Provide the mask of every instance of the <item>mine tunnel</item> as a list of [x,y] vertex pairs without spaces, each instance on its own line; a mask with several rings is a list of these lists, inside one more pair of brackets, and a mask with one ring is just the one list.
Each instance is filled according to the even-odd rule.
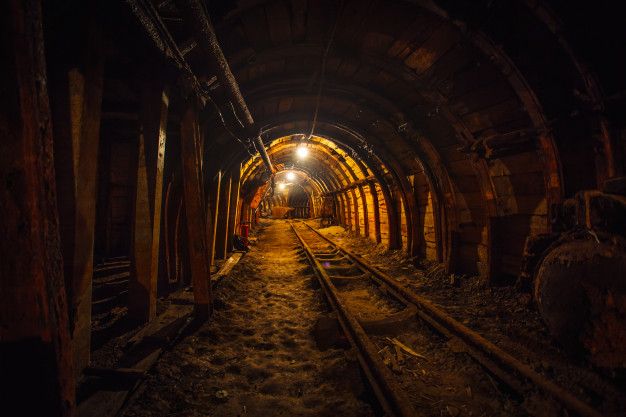
[[211,416],[626,416],[626,42],[624,18],[616,1],[570,2],[559,0],[64,0],[6,0],[1,2],[0,93],[0,343],[2,416],[70,417]]

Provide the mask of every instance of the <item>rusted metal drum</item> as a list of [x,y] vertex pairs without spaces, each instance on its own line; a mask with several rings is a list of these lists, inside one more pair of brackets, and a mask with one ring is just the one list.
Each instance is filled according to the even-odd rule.
[[588,239],[581,239],[566,241],[552,249],[544,258],[537,271],[535,283],[535,295],[539,310],[552,336],[569,350],[586,353],[594,364],[604,367],[626,367],[626,247],[624,239],[614,236],[600,242],[595,235],[590,234]]

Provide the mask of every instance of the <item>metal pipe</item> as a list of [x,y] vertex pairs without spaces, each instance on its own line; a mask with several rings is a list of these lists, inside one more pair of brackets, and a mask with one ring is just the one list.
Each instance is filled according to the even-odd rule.
[[[199,45],[207,55],[212,70],[215,74],[219,82],[226,91],[239,117],[243,123],[245,128],[251,131],[254,129],[254,120],[242,95],[240,89],[220,46],[213,27],[200,0],[179,0],[178,5],[184,15],[185,20],[190,23],[194,34]],[[258,133],[254,140],[255,147],[260,154],[270,174],[274,174],[274,169],[267,153],[264,145]]]
[[274,169],[268,154],[262,140],[260,135],[257,135],[254,140],[255,146],[261,157],[266,166],[267,170],[269,171],[270,175],[274,173]]
[[171,34],[161,19],[157,11],[149,0],[127,0],[128,5],[140,24],[157,47],[170,62],[183,72],[191,89],[202,98],[205,95],[200,86],[198,79],[185,59],[183,54],[178,47]]

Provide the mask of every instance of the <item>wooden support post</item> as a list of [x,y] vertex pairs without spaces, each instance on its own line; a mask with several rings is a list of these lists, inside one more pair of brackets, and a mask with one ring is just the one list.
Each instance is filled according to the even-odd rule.
[[359,184],[358,189],[360,199],[361,197],[363,214],[364,224],[363,236],[367,238],[369,238],[369,217],[367,201],[364,191],[363,186]]
[[228,228],[226,240],[227,250],[232,250],[233,244],[233,235],[238,232],[237,228],[239,221],[238,211],[239,205],[240,182],[241,172],[241,168],[238,164],[233,170],[231,174],[231,188],[229,208]]
[[222,172],[218,171],[215,177],[211,182],[209,190],[209,206],[206,214],[212,219],[209,225],[208,236],[209,258],[211,267],[214,263],[216,246],[216,234],[218,219],[218,210],[220,198],[220,189],[222,177]]
[[2,96],[0,103],[0,232],[0,293],[3,299],[0,305],[0,374],[4,382],[2,392],[2,405],[6,415],[70,417],[75,413],[75,380],[63,272],[53,156],[51,116],[48,98],[40,1],[11,0],[0,3],[0,89]]
[[184,114],[181,123],[181,149],[184,195],[188,242],[188,252],[190,261],[196,317],[201,320],[207,318],[211,310],[210,268],[206,240],[205,208],[203,195],[200,144],[200,128],[198,124],[197,111],[195,105],[189,105]]
[[228,250],[227,245],[227,238],[230,204],[231,178],[230,176],[223,176],[220,191],[218,214],[215,243],[215,257],[218,259],[226,259]]
[[[62,39],[54,38],[50,40],[50,72],[51,104],[54,133],[54,159],[56,175],[66,290],[68,294],[69,322],[74,356],[74,369],[78,375],[89,365],[91,345],[91,315],[93,260],[95,235],[97,174],[99,146],[104,58],[100,31],[94,15],[95,11],[91,10],[80,28],[65,28],[69,33],[63,32],[67,37],[78,38],[68,46]],[[68,52],[78,56],[78,62],[67,57]]]
[[353,188],[346,192],[351,196],[353,207],[353,214],[354,230],[357,236],[361,235],[359,216],[358,198]]
[[343,202],[344,210],[344,216],[345,222],[344,227],[345,225],[348,229],[348,230],[352,231],[352,214],[350,200],[347,192],[346,192],[338,194],[341,196]]
[[164,255],[159,263],[163,265],[164,272],[159,274],[159,278],[157,286],[160,294],[162,289],[169,289],[169,285],[174,281],[178,281],[179,277],[179,269],[178,242],[181,213],[181,209],[183,197],[182,185],[179,186],[179,181],[182,180],[182,174],[178,172],[172,175],[166,188],[166,193],[163,210],[163,216],[164,220],[163,224],[162,245]]
[[375,239],[376,243],[380,243],[382,241],[381,234],[380,212],[379,205],[378,195],[375,184],[371,183],[369,185],[370,192],[372,196],[375,227]]
[[400,192],[391,189],[386,198],[386,203],[388,218],[389,240],[389,249],[400,249],[402,246],[402,227],[401,223],[402,216],[400,210],[402,210],[402,204]]
[[136,174],[131,255],[131,268],[128,303],[130,318],[139,323],[144,323],[156,318],[156,309],[159,249],[160,242],[163,174],[166,140],[166,134],[169,99],[167,90],[160,83],[146,82],[142,86],[140,120],[140,131],[138,137],[138,146]]
[[110,203],[111,199],[110,186],[111,156],[111,144],[106,141],[100,141],[98,168],[97,200],[96,205],[96,214],[94,252],[94,263],[97,264],[110,257],[108,237],[110,227],[108,214],[110,209]]
[[332,197],[334,201],[334,205],[333,205],[335,218],[339,225],[344,225],[345,223],[344,219],[343,204],[341,199],[339,195],[337,194],[333,194]]
[[410,242],[409,253],[411,257],[418,257],[423,248],[425,254],[425,242],[423,236],[423,223],[420,219],[418,205],[417,181],[414,175],[409,183],[411,189],[407,191],[407,201],[408,217],[407,221],[408,233],[410,235],[409,242]]

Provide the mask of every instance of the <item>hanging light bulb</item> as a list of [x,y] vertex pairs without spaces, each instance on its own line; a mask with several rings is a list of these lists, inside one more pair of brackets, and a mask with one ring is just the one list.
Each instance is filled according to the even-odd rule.
[[286,178],[287,180],[291,181],[295,180],[296,176],[294,172],[290,171],[288,173],[287,171]]
[[305,145],[299,145],[296,150],[297,156],[301,159],[305,158],[308,156],[309,150]]

